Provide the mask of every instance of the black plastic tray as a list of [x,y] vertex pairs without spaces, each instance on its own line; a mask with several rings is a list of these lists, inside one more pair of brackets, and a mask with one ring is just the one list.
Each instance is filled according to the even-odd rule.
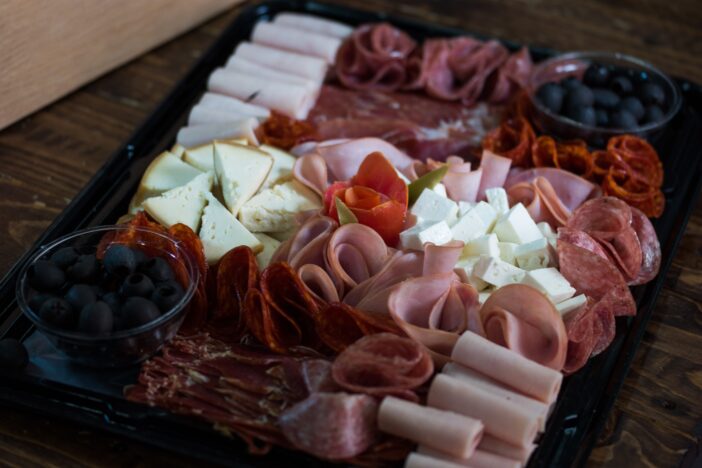
[[[276,449],[265,457],[248,456],[243,443],[223,437],[202,422],[170,414],[166,411],[127,402],[121,395],[123,385],[134,382],[138,368],[104,372],[92,371],[73,366],[53,350],[18,310],[15,297],[15,285],[20,268],[28,257],[27,253],[6,275],[0,284],[0,337],[13,337],[23,340],[32,353],[32,361],[25,374],[0,374],[0,404],[57,416],[211,462],[240,466],[324,466],[323,462],[299,453]],[[644,332],[670,264],[702,186],[702,87],[677,79],[683,92],[684,104],[680,113],[656,144],[664,162],[666,178],[664,189],[667,204],[664,215],[654,222],[663,250],[663,262],[659,276],[651,283],[633,289],[640,310],[636,317],[618,320],[618,333],[610,347],[580,371],[566,380],[546,430],[529,466],[562,466],[583,465],[613,404]],[[386,15],[378,12],[367,12],[310,1],[287,1],[254,2],[240,8],[240,14],[162,104],[115,155],[102,168],[39,239],[35,248],[74,230],[89,226],[113,223],[123,214],[146,166],[157,153],[170,146],[188,111],[204,90],[210,71],[223,64],[239,42],[248,38],[255,23],[283,11],[307,12],[353,24],[382,20],[391,22],[417,38],[471,34],[465,31]],[[550,50],[531,48],[532,55],[537,61],[553,54]],[[512,50],[518,45],[505,42]]]

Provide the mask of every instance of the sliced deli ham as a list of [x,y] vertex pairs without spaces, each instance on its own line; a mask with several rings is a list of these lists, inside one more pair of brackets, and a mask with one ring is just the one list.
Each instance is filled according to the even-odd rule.
[[304,86],[313,94],[318,94],[321,84],[313,80],[284,72],[265,66],[236,55],[232,55],[228,60],[225,66],[225,69],[263,78],[276,80]]
[[260,22],[254,27],[251,38],[254,43],[255,43],[312,56],[322,58],[329,64],[333,63],[341,42],[339,38],[334,37],[303,30],[279,23]]
[[343,38],[349,35],[353,32],[353,28],[345,24],[311,15],[289,12],[276,14],[273,23],[289,26],[294,28],[311,32],[339,38]]
[[234,55],[283,72],[310,79],[315,82],[322,83],[326,75],[328,66],[325,60],[320,58],[301,54],[249,42],[242,42],[237,47]]
[[[476,450],[468,459],[460,459],[422,445],[418,447],[417,454],[425,455],[432,458],[432,463],[436,463],[436,460],[443,462],[449,462],[461,466],[466,466],[476,468],[518,468],[522,465],[520,461],[481,450]],[[436,465],[427,465],[432,467]]]
[[500,439],[485,433],[478,447],[481,452],[486,452],[496,454],[508,459],[515,459],[520,461],[525,464],[537,446],[532,443],[525,447],[521,447],[510,444]]
[[198,104],[203,107],[225,112],[244,115],[248,117],[255,117],[261,119],[267,119],[270,115],[270,111],[263,107],[244,102],[238,99],[218,93],[206,92],[202,97]]

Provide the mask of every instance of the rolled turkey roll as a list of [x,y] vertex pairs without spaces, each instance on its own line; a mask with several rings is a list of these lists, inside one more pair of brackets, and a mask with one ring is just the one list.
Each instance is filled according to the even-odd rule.
[[270,115],[270,111],[263,107],[244,102],[238,99],[218,93],[206,92],[203,96],[198,104],[204,107],[220,111],[241,114],[250,117],[256,117],[260,119],[267,119]]
[[405,462],[404,468],[463,468],[464,465],[447,460],[438,458],[424,454],[414,452],[409,455]]
[[211,108],[198,104],[191,109],[188,119],[188,125],[191,126],[206,124],[230,122],[248,118],[249,116],[239,113],[219,110]]
[[459,459],[442,452],[430,448],[425,446],[419,446],[416,453],[429,456],[439,460],[451,462],[463,466],[468,466],[472,468],[518,468],[522,465],[520,461],[477,449],[469,459]]
[[222,68],[218,68],[210,77],[208,84],[208,90],[227,95],[274,110],[295,119],[305,119],[316,101],[317,96],[304,86],[267,78],[249,76],[243,73]]
[[307,87],[313,93],[318,94],[321,86],[321,82],[315,82],[314,80],[283,72],[257,63],[232,54],[225,65],[225,69],[235,71],[252,76],[256,76],[267,79],[271,79],[301,85]]
[[258,125],[258,120],[254,118],[248,118],[230,122],[214,123],[190,126],[179,129],[176,139],[177,143],[187,148],[190,148],[211,142],[218,139],[223,139],[246,138],[250,142],[257,145],[258,141],[255,135],[254,131]]
[[255,44],[248,42],[243,42],[236,49],[234,55],[271,68],[294,75],[310,79],[316,82],[320,82],[324,81],[328,67],[327,63],[323,59],[266,46],[259,44]]
[[326,63],[330,65],[334,63],[337,51],[341,44],[341,39],[294,28],[279,23],[259,22],[254,28],[251,38],[254,43],[265,45],[325,59]]
[[342,23],[310,15],[295,13],[280,13],[274,17],[273,23],[285,25],[290,27],[315,33],[340,38],[344,38],[350,35],[353,31],[352,27]]
[[500,439],[485,433],[478,447],[479,451],[496,454],[505,458],[518,460],[525,465],[526,463],[536,447],[536,444],[531,444],[525,447],[521,447],[510,444]]

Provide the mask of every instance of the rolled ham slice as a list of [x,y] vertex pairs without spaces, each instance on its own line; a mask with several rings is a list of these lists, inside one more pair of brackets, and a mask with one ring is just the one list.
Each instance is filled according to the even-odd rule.
[[230,96],[277,111],[295,119],[305,119],[310,110],[314,106],[317,96],[311,92],[304,86],[276,80],[250,76],[240,72],[219,68],[210,77],[207,88],[212,91]]
[[516,403],[535,415],[539,421],[539,430],[543,432],[549,412],[549,405],[534,399],[528,397],[507,388],[503,385],[473,370],[467,368],[456,363],[451,362],[446,364],[441,373],[451,376],[468,384],[476,386],[504,399],[505,401]]
[[353,32],[353,28],[345,24],[338,22],[321,18],[316,16],[287,12],[276,15],[273,21],[274,24],[280,24],[302,30],[333,37],[343,38],[349,35]]
[[267,119],[270,115],[270,111],[263,107],[241,101],[232,97],[216,93],[206,92],[203,96],[198,104],[203,107],[220,111],[225,112],[240,114],[250,117],[256,117],[260,119]]
[[235,49],[235,55],[256,63],[287,73],[309,79],[315,82],[323,82],[327,72],[328,66],[323,59],[269,47],[259,44],[253,44],[249,42],[243,42]]
[[235,71],[249,75],[256,76],[267,79],[271,79],[301,85],[307,87],[313,94],[318,94],[321,86],[321,83],[314,80],[283,72],[257,63],[236,55],[232,55],[225,65],[225,69]]
[[507,401],[501,397],[479,387],[467,383],[451,376],[440,374],[435,377],[430,387],[427,399],[427,404],[432,407],[455,412],[480,420],[485,425],[485,431],[515,445],[526,446],[532,443],[538,433],[539,425],[538,416],[530,412],[516,403]]
[[325,60],[327,64],[333,64],[338,50],[341,44],[341,39],[294,28],[278,23],[260,22],[254,27],[251,38],[254,43],[255,43],[312,56],[321,58]]
[[224,111],[205,107],[199,104],[191,109],[188,119],[188,125],[192,126],[215,123],[221,123],[244,119],[248,117],[247,115],[234,112]]
[[480,450],[476,450],[470,458],[466,459],[460,459],[423,445],[418,447],[417,453],[424,455],[443,462],[450,462],[462,466],[468,466],[474,468],[519,468],[522,463],[518,460],[505,457],[492,453]]
[[526,463],[537,446],[534,444],[530,444],[525,447],[521,447],[510,444],[500,439],[485,433],[476,451],[491,453],[498,455],[504,458],[517,460],[526,465]]
[[208,143],[214,140],[221,139],[245,138],[250,142],[257,145],[258,141],[255,135],[254,130],[258,127],[259,121],[254,118],[247,118],[229,122],[225,122],[197,125],[185,127],[180,129],[176,138],[176,142],[187,148],[193,147]]
[[298,158],[294,163],[293,174],[295,179],[317,193],[322,199],[329,185],[327,166],[325,160],[319,154],[311,153]]
[[381,270],[388,255],[388,249],[384,241],[376,231],[369,227],[358,223],[342,225],[331,235],[326,250],[326,261],[330,275],[341,281],[346,288],[352,288],[371,277]]
[[498,155],[488,150],[483,150],[480,167],[482,174],[478,191],[477,199],[481,200],[485,198],[485,190],[490,188],[499,187],[503,187],[508,176],[512,160]]
[[515,389],[528,396],[549,404],[556,400],[562,381],[562,373],[542,365],[508,349],[492,342],[476,333],[466,332],[458,340],[452,351],[450,359]]
[[404,468],[461,468],[466,465],[455,463],[449,460],[435,457],[428,455],[415,452],[409,455],[405,462]]
[[402,437],[446,453],[459,458],[467,458],[472,455],[481,438],[483,431],[483,423],[475,419],[454,412],[423,406],[393,397],[386,397],[381,404],[378,415],[378,426],[380,430],[396,436]]

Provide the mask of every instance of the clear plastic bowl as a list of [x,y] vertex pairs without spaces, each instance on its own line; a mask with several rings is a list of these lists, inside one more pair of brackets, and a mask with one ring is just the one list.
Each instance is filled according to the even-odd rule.
[[[554,57],[540,63],[535,66],[527,89],[531,103],[531,121],[540,132],[563,140],[582,139],[592,146],[603,148],[611,137],[626,134],[633,134],[649,140],[654,140],[670,122],[680,110],[682,99],[680,90],[673,80],[649,63],[625,54],[606,52],[573,52]],[[558,81],[568,77],[582,78],[584,71],[593,62],[630,69],[647,75],[649,81],[659,84],[664,90],[668,107],[663,118],[659,121],[640,126],[633,130],[616,129],[584,125],[566,117],[552,113],[534,97],[539,87],[547,82]]]
[[[198,279],[198,271],[194,263],[175,239],[149,229],[120,226],[100,226],[75,232],[40,248],[21,271],[17,286],[17,297],[19,306],[23,312],[57,349],[61,351],[72,361],[82,365],[99,368],[123,367],[139,363],[153,355],[167,342],[175,336],[186,315],[188,305],[194,293]],[[171,309],[165,312],[154,321],[132,329],[122,330],[99,336],[91,335],[82,332],[59,329],[45,322],[29,305],[32,289],[29,284],[28,273],[30,266],[38,260],[47,258],[58,249],[69,246],[75,247],[84,253],[94,253],[101,240],[107,234],[126,230],[135,228],[141,235],[141,239],[129,246],[149,251],[149,255],[175,259],[175,252],[184,262],[188,276],[182,299]],[[160,242],[165,241],[168,248],[158,248],[148,242],[148,238],[156,239]]]

